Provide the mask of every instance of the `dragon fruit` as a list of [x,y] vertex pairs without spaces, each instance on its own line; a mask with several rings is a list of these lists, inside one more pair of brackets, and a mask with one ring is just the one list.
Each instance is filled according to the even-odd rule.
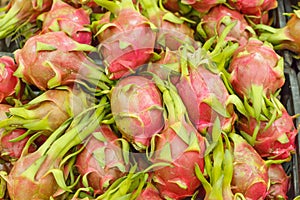
[[[201,184],[195,173],[195,167],[198,165],[202,173],[204,169],[204,161],[205,143],[203,138],[189,121],[187,113],[183,103],[180,98],[176,90],[175,86],[163,81],[154,75],[155,82],[163,93],[163,98],[168,114],[165,127],[160,134],[155,135],[152,139],[151,143],[153,144],[150,151],[149,156],[150,161],[157,165],[159,165],[153,168],[153,180],[154,184],[159,191],[162,197],[168,199],[182,199],[193,195],[196,190]],[[168,163],[170,166],[160,166],[159,163]]]
[[191,6],[202,15],[208,12],[209,12],[210,9],[220,4],[226,3],[226,0],[181,0],[182,5],[183,4],[186,4]]
[[139,196],[138,196],[136,200],[163,200],[160,195],[159,192],[151,182],[148,182],[146,186],[142,191]]
[[[217,117],[221,120],[221,128],[225,131],[230,132],[237,117],[234,112],[232,104],[227,105],[227,101],[229,97],[229,94],[222,80],[218,75],[213,73],[206,68],[206,63],[210,62],[206,56],[202,49],[198,49],[187,58],[188,64],[183,66],[187,69],[182,69],[182,76],[180,80],[176,85],[179,94],[187,109],[191,122],[194,124],[198,131],[204,134],[211,131],[212,126]],[[193,56],[196,56],[197,58],[193,60]]]
[[235,10],[233,10],[224,5],[219,5],[212,8],[207,14],[202,17],[200,22],[197,28],[197,30],[202,36],[205,40],[207,40],[215,36],[220,36],[224,30],[225,27],[231,23],[237,23],[231,30],[226,37],[225,41],[230,41],[237,42],[241,45],[246,44],[251,34],[248,30],[249,28],[248,22],[247,22],[242,14]]
[[49,199],[57,197],[55,192],[60,188],[66,191],[71,192],[72,185],[68,186],[67,187],[65,179],[69,176],[63,172],[65,172],[65,165],[67,165],[63,159],[72,148],[78,145],[83,141],[99,127],[99,122],[101,122],[106,112],[106,99],[102,98],[98,106],[92,109],[88,109],[73,119],[68,120],[54,132],[38,150],[34,152],[22,157],[16,161],[12,169],[8,175],[7,182],[8,182],[7,187],[10,198],[16,200]]
[[[8,159],[19,159],[26,144],[30,137],[29,135],[17,141],[10,141],[17,138],[25,134],[27,130],[25,129],[16,129],[2,135],[0,141],[0,145],[1,157],[8,157]],[[29,154],[30,153],[36,150],[36,146],[33,144],[31,144],[28,150]]]
[[228,2],[230,6],[234,8],[243,14],[247,15],[248,18],[256,20],[259,19],[259,22],[267,12],[273,9],[277,8],[278,4],[277,0],[252,0],[248,1],[242,0],[229,0]]
[[38,15],[44,12],[49,10],[52,4],[52,0],[13,0],[11,1],[10,1],[7,7],[7,11],[4,15],[0,17],[0,39],[6,38],[7,37],[16,32],[20,27],[25,25],[29,22],[35,22]]
[[117,126],[120,131],[125,138],[132,143],[137,150],[144,150],[150,145],[150,141],[153,135],[158,133],[162,130],[164,126],[163,113],[162,100],[161,93],[153,82],[153,81],[141,76],[129,76],[123,79],[120,79],[116,86],[113,88],[111,96],[111,109]]
[[268,194],[266,198],[266,200],[279,199],[288,199],[287,195],[290,184],[290,178],[286,173],[281,164],[271,164],[268,169],[268,173],[270,181],[270,186],[268,190]]
[[116,180],[124,175],[129,169],[129,161],[128,152],[129,144],[124,140],[121,144],[121,140],[119,139],[108,125],[102,125],[87,139],[88,141],[82,152],[77,156],[76,161],[76,165],[79,172],[82,176],[87,175],[87,179],[90,187],[92,187],[94,191],[93,194],[95,195],[104,193],[107,188]]
[[194,42],[193,38],[194,32],[192,28],[190,28],[187,22],[173,14],[172,12],[164,11],[157,6],[157,0],[153,1],[141,0],[140,2],[142,6],[143,10],[145,14],[154,25],[158,28],[158,32],[156,36],[156,42],[159,47],[166,48],[166,47],[172,50],[178,50],[180,46],[187,43],[192,44]]
[[234,194],[239,193],[243,194],[246,199],[261,200],[265,198],[268,193],[267,191],[268,187],[268,168],[265,162],[250,144],[240,136],[235,133],[230,133],[229,136],[233,143],[233,152],[234,158],[233,165],[233,175],[231,185],[232,190]]
[[18,90],[20,90],[18,88],[20,85],[19,79],[13,75],[17,68],[17,67],[13,59],[13,58],[7,56],[3,56],[1,57],[0,58],[0,86],[1,84],[0,91],[0,103],[5,101],[5,98],[13,95],[19,92]]
[[48,90],[24,105],[19,107],[10,108],[9,112],[11,116],[7,119],[0,121],[0,127],[8,129],[21,128],[25,128],[30,130],[39,131],[52,132],[56,129],[65,121],[69,118],[74,116],[81,112],[92,104],[88,98],[88,95],[84,92],[80,90],[72,90],[69,88],[65,87],[51,90]]
[[275,49],[279,50],[280,49],[287,49],[293,52],[298,56],[300,56],[300,40],[298,36],[299,36],[300,32],[299,26],[300,22],[300,10],[294,10],[294,13],[290,13],[290,18],[285,26],[281,28],[273,28],[269,26],[259,25],[255,26],[259,29],[261,29],[262,33],[258,38],[264,41],[267,41],[273,44]]
[[276,101],[276,93],[284,84],[285,80],[283,68],[283,58],[278,55],[270,45],[254,38],[248,40],[246,45],[240,47],[235,51],[229,66],[228,70],[231,74],[229,80],[235,93],[244,100],[244,102],[248,104],[248,107],[252,107],[249,112],[249,115],[259,120],[262,113],[268,119],[270,119],[272,114],[271,107],[278,107],[275,105],[271,105],[269,111],[265,113],[263,108],[267,108],[268,102],[270,98]]
[[63,2],[60,0],[54,0],[50,11],[41,15],[40,15],[38,19],[42,20],[43,24],[42,30],[42,34],[47,32],[54,31],[63,31],[69,36],[76,41],[80,43],[87,44],[91,44],[92,39],[92,35],[91,31],[88,27],[89,23],[90,25],[89,11],[82,8],[77,9],[68,4]]
[[112,83],[105,74],[100,66],[96,65],[92,60],[88,58],[84,51],[96,51],[94,47],[85,44],[81,44],[73,40],[63,32],[49,32],[44,34],[33,36],[27,41],[22,49],[15,50],[15,57],[18,67],[14,75],[20,78],[25,82],[31,85],[34,85],[42,90],[47,90],[62,85],[71,85],[75,82],[87,82],[90,84],[108,89],[110,86],[100,86],[104,83]]
[[[278,118],[267,128],[268,121],[260,121],[259,125],[259,129],[253,146],[260,155],[261,157],[271,159],[285,159],[290,157],[291,153],[295,152],[295,138],[297,134],[297,130],[293,122],[293,119],[283,107],[282,110],[282,115]],[[238,120],[238,128],[240,132],[244,135],[249,135],[252,137],[255,132],[258,123],[256,119],[250,117],[249,119],[243,117]]]
[[[132,72],[149,61],[152,56],[154,49],[156,34],[151,28],[151,25],[148,19],[140,14],[135,8],[131,0],[124,0],[119,4],[105,0],[94,0],[97,4],[106,8],[113,13],[107,12],[100,21],[94,23],[93,29],[100,43],[99,51],[103,58],[109,74],[110,79],[118,79]],[[141,40],[137,40],[137,38],[142,38]],[[109,19],[115,17],[111,20]]]

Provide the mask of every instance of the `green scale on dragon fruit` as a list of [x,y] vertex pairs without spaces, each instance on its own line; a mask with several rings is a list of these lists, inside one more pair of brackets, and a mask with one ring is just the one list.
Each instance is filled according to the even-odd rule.
[[195,171],[198,178],[202,183],[202,187],[199,188],[197,196],[198,197],[205,200],[216,199],[235,199],[235,195],[232,190],[231,184],[233,175],[234,161],[233,163],[234,156],[232,152],[232,148],[228,137],[226,133],[221,130],[221,125],[220,121],[217,117],[213,125],[212,136],[212,141],[207,142],[207,147],[205,153],[205,173],[201,173],[199,166],[196,167]]
[[[9,162],[14,160],[20,158],[20,157],[25,146],[30,137],[30,136],[27,135],[18,139],[21,135],[25,134],[26,130],[27,129],[19,129],[11,130],[7,131],[3,129],[0,129],[0,147],[1,159],[2,159]],[[3,120],[7,119],[7,114],[12,106],[11,106],[7,104],[0,104],[0,121]],[[36,150],[36,145],[32,144],[28,150],[30,152],[34,152],[32,151]]]
[[289,50],[293,52],[297,58],[300,57],[300,41],[299,37],[300,31],[299,26],[300,28],[300,11],[299,9],[295,9],[293,13],[288,14],[290,17],[285,26],[281,28],[275,28],[270,26],[262,25],[261,24],[256,26],[256,27],[260,32],[261,33],[259,37],[260,40],[267,41],[273,44],[274,45],[274,49],[279,50],[285,49]]
[[27,26],[25,25],[29,23],[34,23],[39,15],[44,12],[50,10],[52,4],[52,0],[11,0],[6,8],[7,12],[1,16],[0,17],[0,39],[2,39],[8,37],[12,35],[21,27]]

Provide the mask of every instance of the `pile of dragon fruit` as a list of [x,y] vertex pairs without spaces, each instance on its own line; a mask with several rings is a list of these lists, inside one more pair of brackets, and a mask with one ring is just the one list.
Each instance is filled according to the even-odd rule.
[[287,24],[282,28],[274,26],[274,11],[279,6],[276,0],[119,0],[10,0],[0,11],[0,39],[7,42],[17,41],[19,47],[0,59],[0,199],[23,200],[87,200],[91,199],[102,200],[164,200],[179,199],[208,200],[273,200],[295,198],[288,196],[291,185],[291,176],[283,169],[284,164],[289,163],[296,152],[296,141],[298,129],[295,119],[298,115],[289,113],[281,100],[281,90],[286,81],[282,52],[287,51],[297,60],[300,55],[300,10],[295,4],[293,13],[287,13]]

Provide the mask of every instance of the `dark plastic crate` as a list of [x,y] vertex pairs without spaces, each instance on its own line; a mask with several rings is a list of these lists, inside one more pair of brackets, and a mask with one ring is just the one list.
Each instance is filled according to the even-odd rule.
[[[300,86],[299,88],[300,81],[300,77],[299,73],[300,67],[300,60],[296,60],[289,51],[285,50],[278,53],[284,57],[284,62],[286,82],[282,89],[281,96],[281,101],[286,107],[289,114],[294,115],[300,113]],[[291,183],[290,188],[288,194],[289,199],[292,199],[300,194],[299,180],[300,176],[300,163],[299,159],[300,151],[300,141],[299,136],[300,132],[299,130],[295,141],[296,145],[296,151],[293,155],[291,161],[283,164],[284,168],[287,173],[291,178]],[[297,5],[298,1],[296,0],[278,0],[278,8],[274,12],[274,27],[280,28],[285,26],[289,18],[285,13],[289,13],[293,12],[293,5]],[[295,124],[297,127],[300,123],[300,116],[295,119]]]
[[[288,66],[286,66],[285,69],[285,74],[286,80],[285,84],[282,89],[281,96],[281,101],[285,106],[289,114],[293,115],[299,113],[300,113],[300,102],[299,85],[297,80],[297,76],[295,70]],[[297,196],[300,195],[299,180],[300,167],[299,158],[300,153],[299,148],[300,145],[299,140],[299,131],[295,141],[296,145],[296,150],[295,154],[292,155],[292,157],[291,161],[283,164],[283,166],[287,174],[291,177],[291,181],[290,188],[288,194],[289,199],[292,199]],[[300,117],[295,118],[295,123],[297,126],[300,122]]]

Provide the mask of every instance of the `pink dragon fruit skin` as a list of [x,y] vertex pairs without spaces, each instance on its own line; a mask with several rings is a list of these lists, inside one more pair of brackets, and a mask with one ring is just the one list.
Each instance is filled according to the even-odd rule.
[[164,199],[160,196],[159,192],[152,183],[149,182],[146,187],[140,194],[136,199],[137,200],[162,200]]
[[92,33],[87,27],[90,23],[89,12],[81,8],[76,9],[68,4],[63,2],[60,0],[55,0],[52,6],[50,11],[44,14],[42,33],[53,31],[63,31],[77,42],[85,44],[90,44],[92,40]]
[[[107,189],[107,187],[120,177],[124,176],[129,166],[125,162],[122,154],[123,152],[121,145],[117,143],[118,138],[109,126],[105,125],[102,125],[93,133],[83,151],[77,156],[76,161],[76,165],[80,174],[84,175],[88,174],[87,178],[90,186],[94,189],[94,195],[101,194]],[[97,132],[101,132],[100,136]],[[123,166],[123,168],[120,167]]]
[[[220,5],[213,7],[208,13],[201,18],[201,22],[200,23],[204,32],[205,32],[207,38],[205,39],[208,39],[216,35],[220,36],[227,24],[224,23],[230,23],[237,22],[237,23],[229,33],[226,37],[226,40],[229,41],[239,42],[240,45],[245,45],[243,44],[247,43],[249,36],[250,38],[250,33],[247,31],[248,23],[240,12],[231,9],[224,5]],[[224,22],[224,19],[229,17],[230,18],[230,22],[225,20]]]
[[[176,85],[177,90],[185,105],[187,109],[189,117],[191,121],[195,126],[199,132],[204,133],[211,130],[213,124],[217,116],[221,122],[221,126],[224,131],[230,131],[237,117],[233,110],[232,105],[226,105],[226,102],[229,96],[229,94],[224,84],[219,76],[209,71],[202,66],[195,68],[190,68],[189,73],[189,77],[182,77]],[[230,117],[225,117],[221,115],[214,110],[212,106],[205,102],[205,99],[209,98],[211,95],[215,96],[217,99],[224,107],[230,113]]]
[[[196,162],[203,173],[204,167],[204,156],[205,146],[203,138],[192,125],[182,121],[182,124],[187,133],[195,134],[195,143],[197,143],[198,148],[193,149],[189,149],[189,145],[183,141],[181,137],[177,134],[173,128],[171,128],[172,125],[164,129],[156,139],[156,147],[154,159],[150,161],[155,163],[160,161],[164,162],[167,157],[164,153],[167,153],[163,150],[166,146],[171,150],[169,150],[172,161],[171,162],[171,166],[163,167],[159,167],[156,169],[154,169],[154,175],[153,179],[157,188],[160,192],[161,196],[165,198],[167,197],[173,199],[183,199],[186,197],[192,196],[196,190],[201,184],[199,180],[196,176],[194,171]],[[170,160],[166,161],[170,163]]]
[[[16,138],[24,134],[27,131],[24,129],[16,129],[14,130],[9,132],[4,135],[2,135],[0,141],[1,141],[0,146],[1,154],[13,159],[19,159],[24,148],[30,136],[27,136],[21,140],[17,142],[10,142],[9,140]],[[36,148],[34,145],[30,145],[29,149],[28,150],[29,153],[33,152]]]
[[0,91],[0,103],[4,101],[6,97],[12,96],[16,91],[16,86],[18,85],[19,81],[19,79],[13,75],[17,68],[17,67],[13,59],[13,58],[7,56],[4,56],[0,57],[0,86],[1,84]]
[[84,80],[90,81],[91,84],[95,78],[97,82],[106,76],[101,72],[100,67],[93,63],[81,49],[82,48],[91,50],[95,49],[87,45],[78,43],[69,37],[63,32],[49,32],[44,34],[33,36],[27,41],[22,49],[15,50],[15,58],[18,65],[18,68],[15,75],[27,83],[35,86],[42,90],[50,89],[60,85],[72,85],[75,81]]
[[257,39],[251,38],[245,46],[241,46],[236,50],[230,63],[229,70],[231,72],[231,76],[230,81],[235,92],[242,98],[249,97],[251,88],[252,85],[263,86],[263,91],[266,96],[273,94],[280,88],[283,86],[285,79],[283,70],[280,64],[280,56],[274,51],[272,47],[266,45],[261,41]]
[[250,144],[240,136],[234,133],[230,135],[231,140],[232,138],[234,148],[233,152],[234,156],[234,168],[232,181],[231,186],[232,184],[232,193],[242,193],[246,199],[253,200],[262,200],[266,197],[267,193],[268,183],[268,170],[267,166],[264,161]]
[[268,194],[266,198],[266,200],[279,199],[288,199],[287,194],[289,189],[290,183],[290,178],[286,173],[283,168],[281,164],[271,164],[268,169],[268,173],[270,181],[270,186],[268,190]]
[[133,143],[137,150],[145,148],[150,145],[150,141],[153,135],[159,133],[163,129],[164,125],[163,115],[162,100],[161,94],[155,84],[150,80],[144,77],[140,76],[129,76],[123,79],[120,79],[115,88],[113,88],[111,98],[111,109],[117,126],[120,131],[124,137]]
[[268,11],[276,8],[278,3],[277,2],[276,0],[246,0],[248,1],[242,0],[229,0],[229,4],[236,9],[242,13],[248,15],[256,16],[260,16],[266,12],[268,12]]
[[182,3],[190,5],[201,14],[207,13],[210,9],[219,4],[226,3],[226,0],[181,0]]
[[[109,23],[114,24],[101,32],[97,37],[100,43],[99,50],[104,59],[104,60],[107,65],[108,72],[110,73],[110,79],[118,79],[128,74],[142,65],[148,62],[152,56],[154,49],[156,35],[150,27],[148,19],[133,9],[121,9],[117,17],[110,22],[109,17],[110,13],[107,13],[105,17],[101,21],[101,23]],[[137,38],[142,38],[138,41]]]
[[[285,109],[282,109],[282,115],[272,123],[270,127],[265,130],[264,129],[268,122],[266,121],[260,121],[260,128],[253,147],[254,147],[261,157],[265,158],[274,159],[285,159],[291,156],[291,153],[295,151],[295,138],[297,134],[297,130],[293,122],[293,119],[288,113]],[[253,118],[248,119],[244,118],[244,117],[238,120],[238,129],[243,132],[252,136],[254,130],[257,125],[257,121]]]

